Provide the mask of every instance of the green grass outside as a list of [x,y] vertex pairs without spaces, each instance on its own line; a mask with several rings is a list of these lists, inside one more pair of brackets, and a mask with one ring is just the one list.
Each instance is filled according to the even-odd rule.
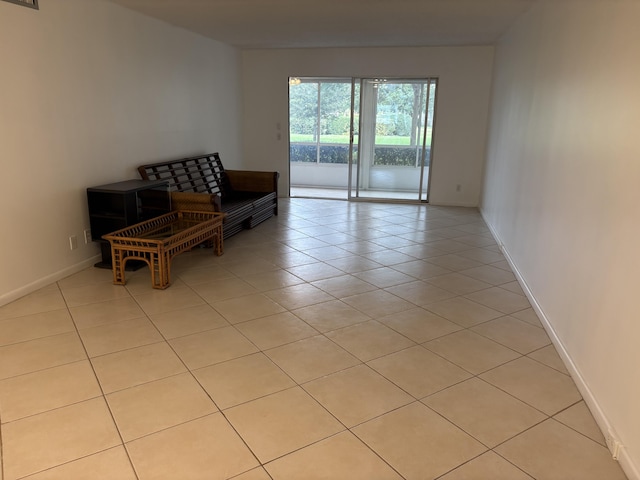
[[[403,145],[410,146],[410,136],[377,136],[377,145]],[[349,144],[349,135],[321,135],[321,143],[344,144]],[[290,134],[290,142],[294,143],[303,142],[313,143],[314,139],[312,134]],[[430,135],[428,131],[427,138],[428,145],[431,142]],[[354,139],[354,143],[358,143],[358,138],[357,135]]]

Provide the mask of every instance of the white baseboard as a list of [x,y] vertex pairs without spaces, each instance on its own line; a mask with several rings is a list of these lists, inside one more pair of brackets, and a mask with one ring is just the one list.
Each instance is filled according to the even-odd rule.
[[100,255],[95,255],[83,261],[46,276],[24,286],[0,296],[0,306],[7,304],[29,294],[80,271],[90,267],[102,259]]
[[[499,246],[529,301],[570,374],[599,427],[606,438],[612,434],[617,440],[614,426],[610,423],[592,391],[553,327],[525,280],[501,239],[486,219],[483,210],[480,211],[485,222]],[[640,470],[629,455],[622,443],[618,449],[616,458],[629,480],[640,480]]]

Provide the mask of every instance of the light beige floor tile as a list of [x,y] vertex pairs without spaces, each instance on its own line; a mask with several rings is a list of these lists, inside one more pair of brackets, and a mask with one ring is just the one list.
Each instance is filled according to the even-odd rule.
[[186,268],[175,275],[174,276],[179,279],[187,285],[191,286],[203,283],[214,282],[218,282],[222,283],[230,278],[235,278],[234,274],[222,266],[218,265],[210,265],[203,268]]
[[295,383],[277,366],[262,353],[256,353],[193,371],[194,375],[216,403],[220,409],[224,409],[293,387]]
[[428,258],[427,261],[431,263],[453,271],[458,271],[481,266],[483,263],[454,254],[445,254],[447,255],[436,256]]
[[423,306],[446,299],[454,297],[456,294],[440,288],[423,281],[415,281],[412,282],[384,289],[386,291],[414,304],[414,305]]
[[461,256],[486,264],[494,263],[499,261],[504,260],[504,256],[500,253],[493,251],[491,247],[485,248],[479,248],[467,250],[457,253]]
[[460,237],[456,237],[456,242],[461,242],[474,247],[487,247],[492,245],[496,245],[495,240],[489,235],[482,235],[472,234],[470,235],[465,235]]
[[428,349],[447,359],[457,365],[474,374],[479,374],[497,366],[519,357],[518,353],[484,337],[467,330],[463,330],[434,340],[424,344]]
[[32,415],[97,397],[102,395],[89,361],[85,360],[14,377],[0,381],[0,414],[3,423],[9,422]]
[[135,296],[135,299],[139,304],[146,314],[150,315],[172,311],[203,304],[206,302],[192,290],[187,287],[178,287],[174,285],[172,287],[164,290],[155,290],[151,292],[138,295]]
[[[358,256],[361,255],[372,252],[381,251],[387,249],[383,246],[367,240],[361,239],[351,234],[354,240],[353,241],[340,244],[340,248]],[[327,263],[334,264],[330,259]],[[381,265],[376,263],[377,267]],[[347,257],[341,257],[344,258],[349,258]],[[370,261],[372,260],[364,259]]]
[[12,344],[49,336],[75,331],[75,327],[68,311],[65,309],[34,314],[10,319],[0,320],[0,346]]
[[[561,463],[557,471],[546,468],[555,462],[555,454],[569,444],[569,457],[583,464],[578,452],[593,458],[593,449],[576,447],[573,435],[600,448],[605,439],[573,386],[566,388],[567,370],[551,343],[538,349],[540,336],[522,334],[542,331],[540,322],[476,209],[431,206],[340,203],[350,210],[337,214],[334,201],[296,199],[282,202],[280,216],[228,240],[225,255],[216,258],[209,249],[198,249],[176,257],[172,265],[172,286],[164,291],[152,290],[148,268],[127,273],[127,286],[113,286],[111,270],[89,268],[0,308],[0,409],[5,467],[22,469],[18,457],[7,450],[5,428],[101,399],[99,386],[67,311],[93,355],[121,347],[127,350],[91,358],[111,401],[122,400],[115,420],[126,420],[122,430],[141,428],[133,444],[154,438],[138,452],[139,478],[173,477],[266,480],[270,477],[216,410],[210,396],[230,411],[261,401],[253,422],[274,427],[253,430],[254,443],[291,453],[272,462],[274,478],[379,478],[388,470],[382,460],[347,433],[332,436],[331,421],[339,432],[345,428],[302,390],[299,398],[280,401],[296,382],[317,385],[369,368],[341,346],[378,357],[368,364],[389,381],[427,404],[479,439],[492,446],[524,420],[514,412],[525,403],[557,414],[553,417],[569,427],[570,436],[557,440],[551,456],[535,445],[531,477],[494,453],[480,454],[458,468],[439,470],[442,479],[589,479],[580,468]],[[227,312],[237,322],[252,321],[273,314],[248,298],[264,298],[267,304],[278,303],[318,330],[336,338],[316,334],[257,354],[258,348],[213,309],[212,304],[237,305]],[[71,455],[29,478],[39,479],[136,478],[122,446]],[[429,422],[410,421],[420,429],[396,435],[394,428],[380,429],[380,444],[394,439],[405,469],[423,479],[424,450],[435,451],[440,466],[449,453],[459,453],[460,442],[429,430]],[[200,443],[189,442],[201,436],[199,427],[162,437],[166,433],[211,417],[221,418],[223,429],[241,454],[222,452],[219,461]],[[203,386],[197,385],[170,346],[153,333],[153,344],[132,348],[149,331],[148,314],[159,332],[176,344]],[[356,390],[352,397],[384,403],[386,397],[370,395],[374,382],[344,382],[347,386],[325,392],[332,399]],[[489,386],[444,358],[450,360],[501,385]],[[313,415],[295,415],[296,408],[317,411],[322,431],[317,433]],[[517,368],[506,369],[513,354],[528,353]],[[354,327],[378,318],[377,333]],[[358,426],[363,427],[407,408],[402,407]],[[283,269],[298,268],[313,285]],[[217,425],[204,435],[204,443],[218,433]],[[423,434],[438,443],[435,448],[418,438]],[[502,444],[507,445],[537,429],[540,425]],[[464,295],[441,300],[436,296],[444,289],[447,295]],[[619,478],[594,468],[600,478]],[[375,278],[383,291],[361,278]],[[333,400],[337,406],[348,411],[348,402]],[[447,444],[445,457],[438,453],[443,440]],[[252,462],[233,462],[246,453]],[[368,409],[360,407],[354,414],[364,415]],[[307,250],[308,255],[281,242]],[[275,396],[274,407],[264,400]],[[126,333],[124,325],[139,327]],[[242,317],[250,310],[260,315]],[[226,301],[245,296],[244,301]]]
[[258,290],[242,279],[238,278],[228,278],[223,281],[216,281],[199,284],[192,286],[193,290],[207,302],[211,304],[214,303],[251,294],[259,293]]
[[7,378],[86,359],[86,353],[76,332],[72,332],[0,347],[0,379]]
[[340,233],[336,231],[336,232],[329,234],[320,235],[316,236],[317,239],[325,242],[333,246],[334,245],[342,247],[342,245],[352,243],[358,240],[356,237],[346,233]]
[[69,309],[76,325],[79,330],[136,318],[144,317],[145,313],[138,305],[134,299],[130,297],[124,297],[113,300],[75,307]]
[[89,356],[94,357],[158,342],[164,340],[151,321],[146,318],[139,318],[85,329],[80,331],[80,335]]
[[259,467],[239,475],[232,478],[232,480],[272,480],[272,479],[263,467]]
[[483,379],[549,415],[553,415],[579,401],[581,397],[573,381],[570,377],[526,357],[522,357],[481,375]]
[[5,319],[18,317],[56,310],[65,309],[67,306],[61,293],[55,284],[47,288],[33,293],[0,307],[0,319]]
[[186,368],[170,347],[164,341],[156,344],[149,345],[97,357],[91,359],[97,376],[104,392],[109,393],[185,372]]
[[[404,263],[415,260],[416,258],[409,255],[404,254],[397,251],[389,250],[382,250],[380,251],[371,252],[363,254],[363,258],[364,257],[375,262],[379,263],[384,266],[390,267],[397,264]],[[376,241],[375,237],[372,241]]]
[[576,404],[562,411],[554,416],[554,419],[592,439],[602,445],[606,446],[605,438],[584,401],[581,401]]
[[[330,240],[333,236],[333,245],[305,250],[305,253],[315,258],[320,261],[325,261],[343,257],[351,255],[351,253],[337,246],[336,245],[340,238],[340,234],[334,233],[334,234],[323,236],[325,240]],[[352,239],[354,238],[349,236],[348,240]]]
[[231,325],[213,308],[208,303],[169,312],[151,315],[150,319],[166,339],[171,339],[215,329]]
[[269,260],[252,258],[251,259],[230,263],[225,263],[224,268],[234,274],[240,277],[261,273],[269,272],[278,270],[280,268]]
[[416,398],[421,398],[472,377],[468,372],[427,350],[421,346],[416,346],[371,361],[367,363],[378,372]]
[[339,300],[334,300],[293,310],[293,313],[320,332],[326,332],[370,320],[371,318]]
[[[127,272],[125,280],[126,280],[125,289],[133,296],[158,292],[159,290],[153,288],[150,273],[148,268],[144,267],[136,272]],[[172,273],[170,286],[174,289],[183,288],[189,288],[182,280]],[[174,271],[173,264],[172,266],[172,272]]]
[[289,246],[297,250],[304,251],[315,248],[319,248],[330,245],[328,243],[318,240],[309,236],[310,235],[316,235],[314,234],[322,235],[329,234],[329,229],[316,230],[317,226],[311,227],[317,233],[311,233],[311,230],[303,230],[307,227],[296,227],[297,230],[308,235],[307,237],[294,239],[289,239],[284,243]]
[[296,479],[315,480],[338,479],[361,480],[401,480],[400,476],[350,432],[343,432],[267,464],[266,468],[274,480],[287,480]]
[[3,440],[3,455],[6,480],[11,480],[49,468],[116,446],[121,442],[108,409],[103,398],[97,398],[12,422],[2,426]]
[[382,324],[375,321],[370,321],[326,333],[326,336],[362,361],[368,361],[415,345],[415,343],[407,338]]
[[287,268],[287,271],[307,282],[312,282],[337,276],[342,276],[344,272],[330,265],[323,262],[318,262],[316,263],[308,264]]
[[57,282],[59,287],[63,290],[93,284],[112,284],[113,280],[112,268],[103,268],[89,267],[79,272],[69,276]]
[[366,282],[379,288],[384,288],[407,283],[415,281],[415,278],[411,276],[389,267],[382,267],[376,269],[364,271],[364,272],[355,273],[354,276]]
[[428,311],[422,308],[416,308],[376,319],[382,323],[419,344],[462,329],[460,326]]
[[302,284],[266,292],[267,296],[287,309],[292,310],[332,300],[336,298],[310,284]]
[[[436,248],[444,251],[451,254],[460,252],[470,249],[469,245],[447,238],[448,239],[433,241],[429,242],[429,244]],[[444,230],[435,230],[438,235],[443,235]]]
[[411,276],[417,279],[424,280],[441,275],[451,273],[451,271],[447,269],[427,262],[423,260],[414,260],[409,262],[393,265],[392,268],[398,271]]
[[427,279],[428,283],[458,295],[463,295],[485,289],[491,287],[491,284],[479,280],[459,273],[451,273]]
[[502,313],[462,297],[456,297],[444,301],[428,304],[425,308],[439,315],[464,327],[470,327],[504,315]]
[[427,407],[419,403],[414,403],[372,420],[353,429],[357,436],[377,453],[407,480],[421,480],[427,478],[435,478],[484,452],[487,448]]
[[505,316],[471,328],[474,332],[491,339],[520,353],[527,354],[551,343],[544,329],[534,326],[510,316]]
[[561,424],[554,420],[550,419],[538,425],[500,446],[495,451],[537,479],[562,480],[622,480],[626,478],[617,462],[613,460],[608,450],[603,446]]
[[76,287],[64,288],[63,295],[68,307],[72,307],[111,300],[118,298],[129,297],[130,295],[126,289],[119,285],[90,284]]
[[504,313],[507,314],[513,313],[530,307],[528,300],[522,296],[497,287],[495,287],[465,295],[465,297],[471,300]]
[[265,352],[273,361],[298,383],[304,383],[339,371],[361,363],[359,360],[322,335],[312,337],[269,350]]
[[212,305],[229,323],[234,324],[279,313],[284,312],[284,308],[263,294],[255,294],[236,298],[214,303]]
[[367,315],[373,318],[381,317],[402,311],[415,308],[415,305],[388,292],[384,291],[373,291],[344,298],[341,300]]
[[290,312],[285,312],[250,321],[236,325],[237,329],[257,346],[260,350],[265,350],[316,335],[318,332],[313,328]]
[[344,427],[311,397],[299,387],[290,389],[226,410],[225,414],[231,423],[256,455],[260,461],[264,463],[342,431]]
[[304,389],[339,420],[348,427],[352,427],[402,406],[412,402],[413,398],[366,365],[359,365],[310,382],[304,385]]
[[305,283],[302,279],[282,269],[273,271],[253,274],[243,276],[242,279],[251,285],[260,292],[263,292],[300,284]]
[[528,357],[533,359],[562,373],[569,375],[569,372],[561,358],[553,345],[548,345],[527,355]]
[[[460,271],[461,274],[492,285],[501,285],[516,281],[515,275],[514,274],[490,265],[484,265],[477,267]],[[520,293],[516,291],[515,293]]]
[[506,260],[503,260],[496,262],[490,264],[495,267],[500,268],[507,271],[512,271],[512,270],[509,264]]
[[457,468],[451,472],[438,479],[440,480],[533,480],[531,477],[518,468],[492,452],[488,452]]
[[[438,240],[442,240],[442,238],[428,232],[410,232],[401,236],[404,238],[408,238],[414,241],[417,241],[421,243],[398,248],[395,251],[408,255],[417,259],[427,260],[430,258],[447,254],[443,251],[423,242]],[[448,272],[443,271],[438,274],[443,274]]]
[[[483,235],[491,237],[490,231],[484,222],[478,215],[473,222],[462,225],[456,225],[455,228],[460,231],[475,235]],[[458,241],[462,241],[460,238]],[[496,244],[493,241],[492,244]]]
[[118,446],[65,464],[28,477],[29,480],[84,480],[88,479],[95,480],[137,480],[135,473],[123,446]]
[[[340,259],[329,260],[324,262],[347,273],[352,274],[369,270],[380,268],[382,265],[369,259],[356,255],[351,255],[351,256],[339,258]],[[357,251],[361,248],[367,249],[364,247],[358,247],[352,243],[350,247],[354,253],[360,253]],[[342,244],[341,248],[350,248],[347,246]],[[375,245],[376,249],[383,248],[373,244],[370,245]],[[360,243],[368,243],[366,242],[357,242]]]
[[476,378],[472,378],[426,398],[421,401],[484,444],[491,448],[520,433],[547,418],[544,414],[485,382]]
[[183,423],[214,413],[217,409],[211,400],[200,386],[189,373],[184,373],[123,390],[107,395],[107,400],[119,430],[125,442]]
[[520,284],[516,281],[512,281],[512,282],[505,283],[500,285],[500,288],[502,288],[517,294],[525,296],[526,295],[523,289]]
[[298,251],[294,251],[292,252],[288,252],[273,256],[271,259],[273,263],[285,269],[292,267],[318,262],[315,258]]
[[313,285],[323,290],[337,298],[341,298],[371,291],[377,290],[377,287],[358,278],[352,275],[343,275],[340,276],[314,282]]
[[188,367],[191,370],[199,368],[257,352],[259,349],[233,327],[225,327],[170,340],[169,342],[175,351]]
[[406,227],[398,224],[379,227],[376,228],[392,235],[389,235],[380,237],[372,240],[373,242],[392,250],[408,246],[415,245],[416,243],[408,239],[397,236],[397,234],[404,233],[408,233],[414,231],[412,228]]
[[140,480],[160,479],[162,478],[171,479],[208,480],[214,478],[229,478],[258,466],[258,462],[221,414],[218,413],[173,427],[131,442],[126,445]]
[[536,326],[542,327],[542,323],[533,309],[534,308],[526,308],[526,309],[515,312],[510,315],[514,317]]

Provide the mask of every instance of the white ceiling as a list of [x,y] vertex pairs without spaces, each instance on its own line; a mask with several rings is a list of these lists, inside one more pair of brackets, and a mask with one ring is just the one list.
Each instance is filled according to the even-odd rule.
[[485,45],[495,43],[519,15],[526,11],[536,0],[230,0],[110,0],[113,2],[167,22],[228,44],[243,48],[275,48],[421,46],[448,45]]

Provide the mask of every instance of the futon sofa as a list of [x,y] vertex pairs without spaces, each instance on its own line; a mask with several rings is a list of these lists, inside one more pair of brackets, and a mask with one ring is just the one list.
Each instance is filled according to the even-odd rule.
[[179,210],[218,211],[226,214],[222,237],[227,238],[243,230],[252,228],[278,213],[277,185],[279,174],[275,172],[232,170],[224,169],[218,152],[205,155],[139,166],[138,171],[144,180],[168,180],[171,195],[172,209]]

